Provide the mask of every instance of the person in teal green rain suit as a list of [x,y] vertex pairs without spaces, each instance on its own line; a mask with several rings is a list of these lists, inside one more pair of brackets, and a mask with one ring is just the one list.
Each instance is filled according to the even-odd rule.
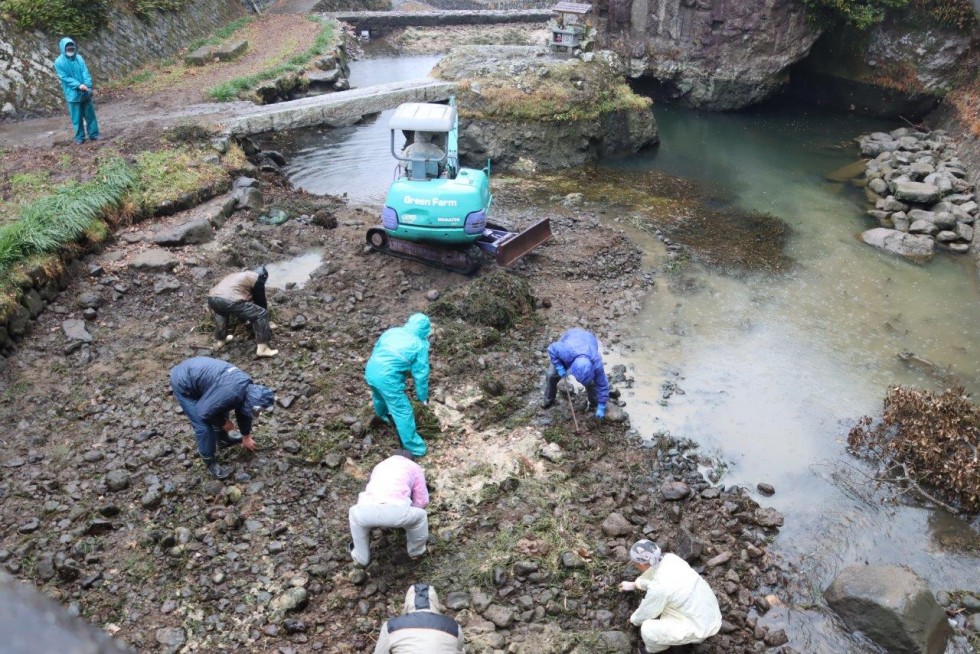
[[93,102],[93,80],[85,62],[81,55],[77,53],[77,46],[71,38],[66,37],[61,39],[59,47],[61,54],[55,61],[54,68],[61,82],[65,98],[67,102],[72,123],[75,131],[74,138],[76,143],[81,144],[86,141],[86,132],[89,139],[95,141],[99,139],[99,129]]
[[428,402],[429,362],[429,337],[431,326],[429,318],[425,314],[417,313],[411,316],[404,326],[388,329],[379,337],[366,367],[365,379],[371,390],[375,413],[382,421],[393,421],[404,448],[416,456],[425,456],[428,447],[417,432],[413,407],[405,391],[406,376],[411,374],[414,379],[417,399],[424,404]]

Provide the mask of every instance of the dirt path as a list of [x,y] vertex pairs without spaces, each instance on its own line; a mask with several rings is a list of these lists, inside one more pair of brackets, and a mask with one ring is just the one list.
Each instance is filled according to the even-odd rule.
[[[180,124],[195,122],[213,124],[254,106],[251,102],[211,102],[207,96],[208,90],[224,82],[267,70],[307,50],[313,43],[319,31],[318,25],[297,12],[258,17],[229,38],[247,40],[250,48],[245,55],[233,62],[215,62],[202,67],[185,66],[181,57],[136,71],[124,80],[96,80],[96,98],[97,112],[104,141],[118,144]],[[73,146],[70,124],[66,112],[47,117],[0,124],[0,148],[45,148]]]

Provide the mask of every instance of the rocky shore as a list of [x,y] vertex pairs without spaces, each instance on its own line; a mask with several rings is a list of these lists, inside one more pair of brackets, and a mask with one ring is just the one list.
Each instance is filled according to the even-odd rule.
[[878,132],[859,138],[862,155],[873,157],[867,164],[865,172],[867,197],[875,206],[867,213],[878,220],[881,227],[865,231],[861,238],[869,244],[915,260],[926,260],[932,257],[936,249],[959,254],[969,253],[971,246],[980,247],[980,242],[974,226],[978,213],[977,197],[966,166],[958,157],[954,144],[944,131],[921,132],[907,128],[900,128],[890,133]]
[[[376,217],[340,201],[293,192],[275,176],[265,176],[260,188],[265,209],[236,212],[204,243],[161,246],[160,234],[180,233],[203,209],[124,231],[113,245],[86,260],[81,272],[33,324],[0,377],[6,431],[0,466],[0,565],[140,651],[369,652],[380,623],[398,610],[406,585],[422,579],[436,586],[468,634],[468,649],[477,652],[631,652],[637,635],[625,622],[638,598],[618,592],[618,581],[631,578],[625,554],[630,542],[646,535],[688,559],[717,591],[725,621],[721,633],[695,651],[792,651],[782,630],[763,627],[757,621],[777,600],[784,577],[766,549],[783,516],[755,504],[742,489],[717,486],[704,479],[697,466],[710,464],[691,444],[668,439],[642,446],[620,410],[616,422],[587,420],[576,434],[566,405],[542,412],[537,406],[544,347],[565,328],[582,323],[613,343],[619,332],[606,307],[632,311],[657,278],[628,239],[589,215],[556,207],[552,216],[556,238],[510,272],[486,269],[476,281],[363,251],[363,231]],[[209,480],[198,463],[189,428],[168,391],[167,370],[186,356],[209,353],[209,318],[201,299],[210,285],[232,269],[298,257],[313,247],[325,258],[308,282],[270,291],[280,357],[255,361],[244,332],[222,355],[277,391],[279,410],[255,430],[260,452],[225,456],[236,471],[230,484]],[[374,561],[366,570],[353,567],[346,553],[347,512],[371,469],[396,443],[394,432],[366,428],[371,412],[361,373],[376,334],[419,309],[433,314],[433,415],[424,420],[432,454],[423,461],[433,485],[430,553],[419,563],[404,562],[400,533],[380,532],[372,546]],[[481,324],[478,311],[453,314],[451,309],[485,297],[468,291],[479,288],[528,292],[535,301],[506,325]],[[259,223],[272,207],[291,218],[280,226]],[[534,219],[525,207],[502,217],[519,224]],[[615,369],[613,385],[629,385],[624,369]],[[241,191],[257,207],[256,192]]]

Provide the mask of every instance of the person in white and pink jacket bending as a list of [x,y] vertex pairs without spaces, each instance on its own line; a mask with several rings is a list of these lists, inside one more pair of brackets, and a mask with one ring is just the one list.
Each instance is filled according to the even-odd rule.
[[407,551],[410,558],[416,559],[425,553],[428,534],[428,522],[425,508],[430,501],[423,469],[407,450],[396,450],[391,456],[375,466],[365,489],[359,496],[357,504],[349,509],[349,521],[352,540],[348,547],[352,558],[359,565],[366,566],[370,561],[370,530],[376,527],[405,529],[407,539]]

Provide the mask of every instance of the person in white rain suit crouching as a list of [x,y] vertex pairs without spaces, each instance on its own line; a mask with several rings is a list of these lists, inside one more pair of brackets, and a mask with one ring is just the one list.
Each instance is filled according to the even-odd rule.
[[722,619],[717,599],[707,582],[680,557],[669,553],[664,555],[656,544],[646,539],[637,542],[631,547],[630,558],[635,567],[643,573],[633,582],[622,582],[621,591],[645,591],[645,598],[630,618],[630,622],[639,627],[642,640],[641,653],[662,652],[673,646],[702,642],[719,631]]

